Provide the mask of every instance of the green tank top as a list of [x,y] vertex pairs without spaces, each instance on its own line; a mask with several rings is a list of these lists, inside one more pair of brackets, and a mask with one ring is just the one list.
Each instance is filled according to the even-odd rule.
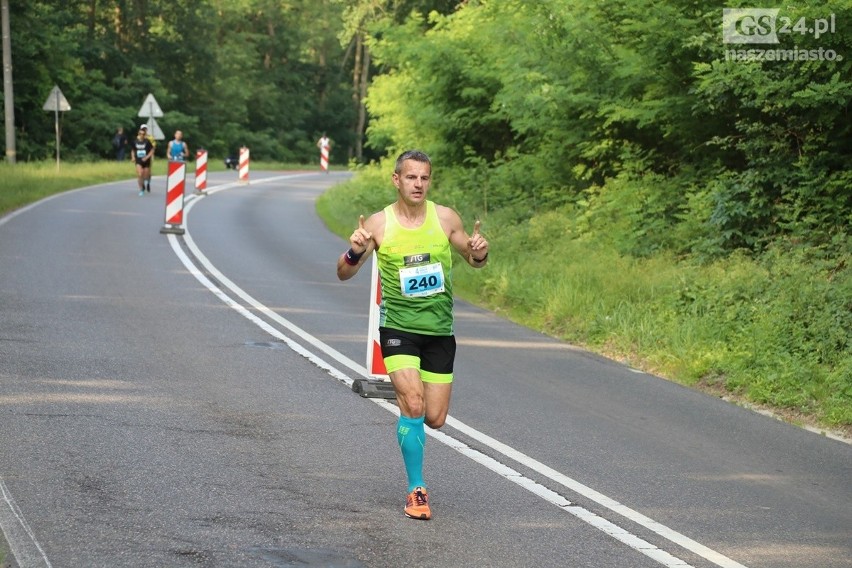
[[385,228],[383,240],[377,254],[382,296],[380,308],[380,326],[426,335],[453,335],[453,300],[451,275],[452,265],[452,253],[449,241],[440,223],[435,204],[427,200],[425,221],[417,229],[409,229],[400,225],[391,205],[385,208]]

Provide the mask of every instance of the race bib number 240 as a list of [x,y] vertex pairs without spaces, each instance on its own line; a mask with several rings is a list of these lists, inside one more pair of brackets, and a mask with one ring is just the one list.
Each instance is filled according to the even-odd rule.
[[413,267],[400,270],[400,278],[401,290],[404,296],[411,297],[430,296],[444,291],[444,275],[441,263],[433,263],[426,265]]

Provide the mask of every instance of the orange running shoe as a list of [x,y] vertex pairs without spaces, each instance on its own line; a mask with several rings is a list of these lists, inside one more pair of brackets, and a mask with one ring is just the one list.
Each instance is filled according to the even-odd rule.
[[428,495],[426,489],[422,487],[416,487],[407,497],[406,504],[404,511],[406,516],[413,519],[428,520],[431,518],[431,511],[428,502]]

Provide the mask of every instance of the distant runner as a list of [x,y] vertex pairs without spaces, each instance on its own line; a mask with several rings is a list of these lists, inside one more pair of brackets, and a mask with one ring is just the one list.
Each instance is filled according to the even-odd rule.
[[140,128],[136,138],[133,143],[133,149],[137,175],[137,180],[139,191],[139,196],[143,196],[146,190],[150,193],[151,163],[154,151],[154,146],[146,136],[147,130]]

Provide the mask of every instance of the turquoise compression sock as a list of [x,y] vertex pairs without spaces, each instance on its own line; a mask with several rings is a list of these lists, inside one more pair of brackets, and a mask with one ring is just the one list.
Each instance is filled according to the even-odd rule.
[[412,491],[417,487],[425,487],[422,473],[425,443],[426,439],[424,424],[425,416],[417,418],[411,418],[400,415],[397,427],[397,436],[409,482],[408,492]]

